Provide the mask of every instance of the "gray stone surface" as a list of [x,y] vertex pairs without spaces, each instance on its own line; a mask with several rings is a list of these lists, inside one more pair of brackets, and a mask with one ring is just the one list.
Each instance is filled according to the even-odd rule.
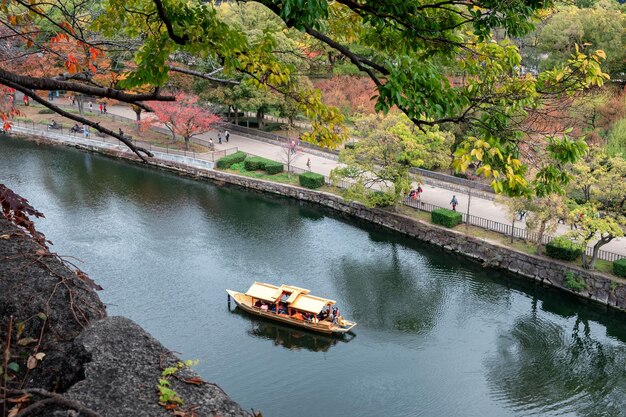
[[[38,345],[38,351],[46,354],[46,358],[27,374],[20,373],[19,378],[9,382],[9,387],[16,388],[22,377],[26,377],[24,386],[28,388],[43,388],[54,391],[63,391],[82,376],[82,357],[69,354],[73,340],[89,322],[106,316],[106,309],[95,292],[71,270],[58,259],[34,241],[20,229],[14,226],[0,214],[0,265],[0,345],[2,345],[9,323],[9,318],[13,316],[13,338],[17,337],[17,328],[19,323],[23,323],[24,329],[20,336],[23,341],[29,338],[34,342],[16,346],[14,338],[13,349],[14,356],[24,358],[34,353]],[[24,362],[18,360],[24,371]]]
[[[84,350],[91,358],[84,366],[85,379],[76,384],[67,392],[67,396],[81,402],[104,417],[130,416],[137,417],[158,416],[171,417],[172,413],[158,404],[158,395],[156,386],[164,368],[176,364],[178,359],[138,325],[127,318],[119,317],[109,317],[93,323],[74,342],[76,350]],[[185,401],[181,409],[193,407],[198,416],[211,416],[232,417],[250,415],[213,384],[192,385],[182,381],[196,375],[187,369],[176,373],[176,377],[170,378],[171,386]]]

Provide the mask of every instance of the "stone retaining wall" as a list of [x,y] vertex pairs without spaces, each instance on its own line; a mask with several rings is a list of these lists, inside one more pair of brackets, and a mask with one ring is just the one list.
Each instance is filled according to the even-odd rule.
[[[230,184],[246,188],[288,197],[325,206],[347,215],[367,221],[441,247],[447,250],[465,255],[478,261],[489,267],[506,270],[514,273],[621,310],[626,311],[626,281],[597,272],[587,270],[549,258],[528,254],[452,230],[418,220],[382,209],[370,209],[358,203],[345,201],[339,196],[290,185],[271,182],[220,171],[200,169],[165,161],[154,160],[155,166],[181,174],[222,184]],[[101,150],[96,147],[76,147],[105,154],[118,158],[125,158],[137,162],[138,158],[131,154]],[[570,273],[578,279],[584,280],[586,289],[574,292],[566,283],[566,273]]]

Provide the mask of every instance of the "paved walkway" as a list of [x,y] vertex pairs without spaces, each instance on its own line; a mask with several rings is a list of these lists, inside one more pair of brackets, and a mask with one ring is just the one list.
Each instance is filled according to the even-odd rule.
[[[261,140],[257,140],[231,133],[229,143],[217,144],[217,131],[211,131],[197,137],[207,140],[212,137],[216,150],[224,150],[235,147],[247,153],[263,157],[277,161],[286,162],[284,148]],[[476,216],[502,223],[511,224],[511,217],[507,212],[507,208],[489,199],[472,196],[470,206],[470,215]],[[457,197],[459,204],[456,210],[467,213],[468,195],[423,183],[422,201],[442,207],[450,207],[450,201],[453,195]],[[309,158],[311,162],[311,171],[328,176],[333,168],[338,167],[338,162],[330,158],[323,157],[321,152],[309,153],[305,147],[299,152],[292,165],[303,170],[307,169],[306,163]],[[626,238],[617,239],[602,247],[603,250],[626,255]],[[109,106],[108,112],[135,120],[135,114],[129,107],[117,106]],[[557,234],[562,234],[570,231],[570,226],[560,225]],[[525,228],[525,221],[515,221],[515,227]]]

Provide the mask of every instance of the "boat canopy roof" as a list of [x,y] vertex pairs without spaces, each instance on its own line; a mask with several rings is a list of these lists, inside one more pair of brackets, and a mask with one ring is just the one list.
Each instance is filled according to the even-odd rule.
[[279,287],[274,285],[263,283],[255,282],[246,293],[248,296],[273,303],[277,302],[279,297],[284,293],[288,293],[289,295],[287,302],[291,307],[302,311],[319,314],[326,305],[331,305],[337,303],[333,300],[309,295],[310,290],[288,285],[283,285]]

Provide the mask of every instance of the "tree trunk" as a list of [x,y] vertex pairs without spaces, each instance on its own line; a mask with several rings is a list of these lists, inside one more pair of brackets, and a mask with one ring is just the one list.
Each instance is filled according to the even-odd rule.
[[611,236],[607,237],[602,237],[597,241],[593,247],[592,255],[591,259],[587,264],[587,257],[585,253],[583,253],[583,268],[592,270],[595,268],[595,264],[598,256],[598,253],[601,247],[609,243],[614,238]]
[[263,129],[265,127],[264,122],[264,113],[263,109],[259,108],[256,115],[257,121],[259,128],[259,129]]
[[537,231],[538,236],[536,242],[536,247],[537,255],[541,255],[542,253],[542,239],[545,232],[547,220],[540,222],[540,226],[538,232]]
[[235,123],[238,127],[239,124],[238,113],[238,108],[234,107],[233,107],[235,114]]
[[82,94],[78,94],[76,97],[76,101],[79,112],[80,117],[84,116],[83,109],[83,103]]
[[189,144],[190,138],[188,137],[184,137],[185,146],[185,150],[189,151]]

